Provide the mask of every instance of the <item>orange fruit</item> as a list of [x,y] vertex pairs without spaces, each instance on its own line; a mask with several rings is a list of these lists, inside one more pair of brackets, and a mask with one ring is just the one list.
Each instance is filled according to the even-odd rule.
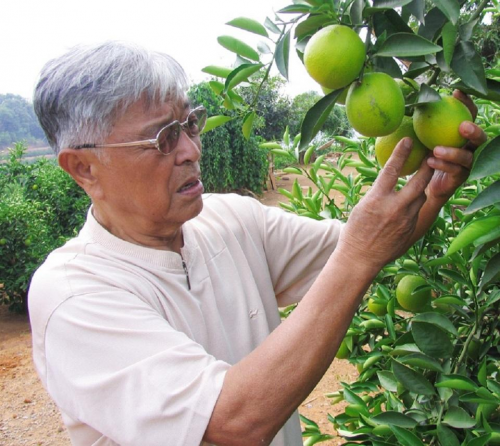
[[415,133],[413,126],[413,122],[411,118],[405,116],[397,130],[386,136],[378,137],[375,142],[375,150],[376,158],[381,167],[384,167],[387,161],[393,152],[395,147],[402,138],[410,136],[413,141],[413,146],[411,152],[403,166],[400,176],[406,176],[412,174],[417,171],[426,155],[430,152],[420,141]]
[[361,82],[353,82],[349,89],[346,102],[346,112],[348,120],[352,127],[359,133],[365,136],[383,136],[388,135],[396,130],[400,125],[404,115],[405,109],[405,102],[403,94],[399,86],[392,77],[384,73],[378,72],[366,73],[363,77]]
[[347,359],[350,355],[350,351],[345,341],[346,340],[343,340],[340,345],[336,355],[337,360],[338,359]]
[[414,108],[413,122],[415,133],[423,144],[431,150],[438,146],[444,146],[457,148],[461,147],[466,143],[466,139],[461,136],[458,130],[462,121],[472,121],[472,115],[468,108],[459,100],[451,96],[443,96],[440,101],[432,102],[420,105]]
[[306,70],[311,77],[322,86],[335,90],[349,85],[359,74],[364,64],[366,53],[364,43],[355,31],[348,27],[343,25],[330,25],[320,30],[314,34],[308,42],[304,51],[304,55],[303,59]]
[[384,316],[387,312],[387,306],[386,304],[382,304],[375,302],[371,297],[368,301],[368,303],[367,307],[369,311],[378,316]]
[[415,292],[415,289],[427,284],[426,280],[420,276],[408,275],[401,279],[396,289],[396,298],[400,306],[404,309],[415,313],[421,311],[427,306],[431,299],[431,289],[425,289]]

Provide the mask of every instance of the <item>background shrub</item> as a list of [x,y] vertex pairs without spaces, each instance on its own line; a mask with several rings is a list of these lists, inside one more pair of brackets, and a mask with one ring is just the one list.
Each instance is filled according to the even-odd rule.
[[66,172],[59,168],[54,160],[40,159],[30,164],[20,161],[26,149],[24,144],[18,143],[9,152],[9,159],[0,166],[0,193],[2,197],[0,204],[0,303],[9,305],[10,309],[17,312],[26,311],[26,298],[31,276],[51,251],[60,246],[67,240],[76,234],[83,224],[90,200],[85,193]]

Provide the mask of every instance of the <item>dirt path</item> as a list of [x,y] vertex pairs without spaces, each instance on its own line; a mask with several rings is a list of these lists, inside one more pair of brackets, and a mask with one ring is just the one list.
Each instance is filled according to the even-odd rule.
[[[0,305],[0,446],[40,445],[61,446],[71,445],[57,408],[41,386],[33,367],[30,328],[27,316],[9,313],[6,308]],[[333,426],[327,419],[328,414],[334,414],[340,409],[340,405],[332,406],[325,394],[339,389],[341,380],[349,382],[356,376],[356,370],[346,360],[335,360],[319,384],[299,408],[299,412],[306,417],[315,421],[324,433],[335,434]],[[294,180],[298,178],[301,185],[306,189],[311,184],[301,176],[287,175],[277,175],[277,186],[290,190]],[[275,190],[269,190],[260,199],[263,203],[276,207],[280,201],[287,203],[287,199]],[[340,445],[344,441],[339,438],[320,444],[329,445]]]

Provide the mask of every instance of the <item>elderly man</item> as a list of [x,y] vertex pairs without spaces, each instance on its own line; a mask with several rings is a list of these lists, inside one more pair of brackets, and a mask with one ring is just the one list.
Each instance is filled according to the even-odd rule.
[[[168,56],[121,43],[112,42],[92,47],[76,48],[45,66],[35,92],[35,109],[60,164],[93,200],[86,223],[77,237],[51,254],[33,277],[29,298],[36,368],[45,387],[59,407],[74,445],[276,445],[291,446],[303,444],[296,410],[330,365],[361,299],[379,270],[423,235],[447,199],[465,179],[472,162],[471,151],[438,147],[401,191],[395,192],[398,174],[412,146],[409,139],[402,140],[373,187],[342,227],[338,221],[316,221],[262,206],[257,200],[231,195],[203,194],[199,164],[201,152],[200,133],[207,119],[203,106],[186,101],[186,78],[180,66]],[[462,123],[461,132],[474,146],[484,141],[484,133],[472,123]],[[302,302],[286,321],[280,323],[278,308],[298,301]]]

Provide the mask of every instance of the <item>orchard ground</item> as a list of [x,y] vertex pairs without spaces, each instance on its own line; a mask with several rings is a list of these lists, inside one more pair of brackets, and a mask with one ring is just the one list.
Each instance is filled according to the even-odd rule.
[[[6,306],[0,306],[0,445],[5,446],[37,445],[64,446],[70,445],[69,438],[57,408],[45,392],[34,370],[32,359],[31,332],[27,316],[9,313]],[[345,360],[335,359],[321,381],[299,408],[299,413],[319,424],[323,433],[336,434],[333,426],[327,419],[328,414],[340,413],[343,407],[342,403],[332,406],[325,394],[341,389],[340,382],[353,382],[358,372]],[[289,201],[277,191],[278,187],[290,190],[296,177],[305,191],[312,184],[302,176],[283,174],[276,172],[276,190],[267,190],[259,200],[267,205],[278,206],[279,201],[286,202]],[[336,438],[319,444],[330,445],[340,445],[345,441],[341,438]]]

